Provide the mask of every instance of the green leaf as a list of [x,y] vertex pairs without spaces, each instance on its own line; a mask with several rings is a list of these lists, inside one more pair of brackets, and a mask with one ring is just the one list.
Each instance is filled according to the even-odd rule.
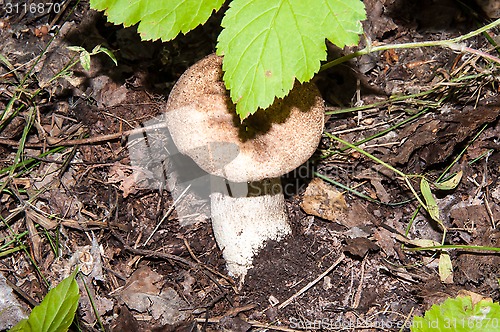
[[19,321],[16,325],[9,330],[9,332],[25,332],[31,331],[31,329],[27,324],[27,319],[22,319],[24,320]]
[[91,52],[92,55],[94,55],[98,53],[99,53],[100,50],[102,46],[99,44],[95,46]]
[[423,177],[422,178],[420,184],[420,189],[426,203],[426,209],[433,220],[434,220],[441,224],[441,222],[439,214],[439,209],[435,199],[430,189],[430,186],[427,180]]
[[79,46],[66,46],[67,49],[71,51],[80,52],[85,51],[85,49],[83,47]]
[[435,182],[434,185],[437,189],[442,190],[452,190],[456,188],[460,182],[462,177],[463,173],[464,172],[460,171],[456,173],[452,176],[452,177],[445,181],[439,183]]
[[67,331],[73,320],[78,305],[79,295],[79,289],[75,279],[77,270],[58,284],[58,285],[49,291],[41,303],[33,309],[28,319],[20,321],[17,325],[13,327],[10,331],[36,332],[60,332]]
[[138,30],[143,40],[154,40],[159,39],[166,41],[173,39],[181,32],[186,33],[193,29],[197,26],[206,22],[214,10],[217,11],[223,4],[225,0],[157,0],[153,1],[147,0],[90,0],[91,8],[98,10],[104,10],[107,16],[109,21],[118,24],[123,24],[127,27],[135,24],[139,22]]
[[91,61],[89,52],[88,52],[85,50],[80,53],[80,62],[83,68],[88,71],[90,70],[90,65]]
[[425,317],[415,316],[411,326],[411,332],[455,331],[456,332],[492,332],[499,331],[500,327],[500,304],[485,300],[482,300],[476,303],[473,302],[470,296],[446,299],[441,305],[434,305],[423,315]]
[[223,64],[224,80],[241,118],[245,118],[260,108],[266,108],[273,103],[275,97],[284,97],[293,87],[295,81],[304,82],[310,80],[320,67],[320,61],[326,59],[326,38],[340,47],[357,44],[362,28],[360,21],[366,18],[363,3],[358,0],[314,0],[310,1],[296,0],[233,0],[222,22],[223,30],[218,38],[217,53],[224,56]]
[[98,52],[101,52],[107,55],[115,64],[116,65],[118,65],[117,60],[113,52],[106,48],[101,46]]
[[77,46],[67,46],[68,50],[75,51],[80,53],[80,62],[82,66],[85,70],[90,70],[91,60],[91,56],[101,53],[102,53],[106,54],[117,66],[117,61],[115,56],[112,51],[101,45],[96,45],[90,53],[85,49],[83,47]]

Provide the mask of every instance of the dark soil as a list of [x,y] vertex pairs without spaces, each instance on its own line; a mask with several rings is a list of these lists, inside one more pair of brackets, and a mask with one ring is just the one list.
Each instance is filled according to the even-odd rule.
[[[145,125],[162,114],[170,88],[189,66],[214,51],[221,17],[218,13],[203,26],[169,43],[142,42],[134,29],[108,24],[102,14],[89,9],[88,1],[69,1],[61,16],[53,12],[42,15],[0,12],[0,54],[10,62],[0,61],[0,105],[6,110],[13,95],[18,96],[9,115],[0,119],[0,184],[4,190],[0,192],[0,270],[26,312],[43,299],[49,288],[71,273],[77,263],[83,266],[79,283],[82,296],[73,330],[93,331],[101,330],[85,286],[88,290],[105,331],[203,331],[387,330],[396,331],[433,305],[466,289],[499,302],[500,256],[488,251],[449,250],[454,274],[442,281],[438,272],[439,251],[407,251],[416,244],[406,239],[442,241],[443,230],[423,209],[415,215],[418,204],[403,180],[375,161],[324,136],[316,154],[301,172],[293,172],[282,179],[294,188],[286,200],[294,234],[279,243],[269,243],[258,255],[242,286],[227,276],[222,255],[215,242],[203,202],[199,202],[199,213],[187,221],[179,221],[180,211],[174,211],[155,229],[173,203],[173,188],[165,187],[161,158],[144,152],[143,161],[148,164],[148,172],[138,173],[129,152],[141,137],[120,134]],[[409,118],[405,124],[358,146],[407,174],[422,174],[433,182],[444,173],[464,172],[459,186],[451,191],[435,191],[443,225],[447,228],[444,244],[500,247],[499,125],[499,65],[469,53],[462,53],[440,47],[393,50],[369,54],[322,72],[315,78],[329,109],[325,131],[354,144]],[[369,39],[373,45],[449,39],[469,32],[490,21],[475,2],[444,0],[364,0],[368,14],[362,48]],[[65,46],[77,45],[89,50],[100,44],[115,52],[117,67],[104,53],[93,57],[90,72],[77,65],[63,75],[55,76],[79,56]],[[333,186],[314,187],[313,171],[363,193],[364,197],[345,191],[337,205],[324,198],[335,191]],[[483,34],[467,40],[467,47],[499,56]],[[24,129],[29,122],[34,122],[27,136],[22,165],[12,169]],[[329,45],[330,59],[352,52]],[[364,110],[342,113],[343,108],[378,103]],[[160,130],[148,138],[161,143],[165,138]],[[490,39],[500,41],[498,27],[488,32]],[[412,94],[414,98],[388,101],[391,96]],[[419,188],[419,178],[411,178],[414,187]],[[310,199],[306,188],[318,192]],[[331,272],[311,283],[329,268]]]

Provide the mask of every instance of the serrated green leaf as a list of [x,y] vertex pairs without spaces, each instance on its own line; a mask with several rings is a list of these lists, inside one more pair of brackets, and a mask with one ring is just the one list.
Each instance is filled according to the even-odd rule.
[[423,315],[425,317],[415,316],[411,326],[411,332],[431,332],[438,331],[442,332],[446,331],[463,332],[492,332],[499,331],[500,327],[500,305],[486,300],[482,300],[474,304],[470,296],[446,299],[441,305],[434,305]]
[[155,40],[159,39],[166,41],[173,39],[181,32],[186,33],[193,29],[197,26],[206,22],[214,10],[217,11],[223,4],[225,0],[180,0],[176,1],[168,0],[159,0],[155,1],[145,0],[90,0],[91,8],[98,10],[104,10],[107,16],[109,21],[118,24],[123,24],[127,27],[135,24],[139,22],[138,30],[143,40]]
[[437,189],[442,190],[452,190],[456,188],[460,182],[462,177],[463,173],[464,172],[460,171],[456,173],[452,176],[452,177],[445,181],[440,183],[435,182],[434,185]]
[[79,289],[75,280],[76,270],[73,274],[63,280],[55,287],[49,291],[41,303],[33,309],[28,319],[20,322],[9,331],[38,332],[62,332],[67,331],[73,320],[78,305],[79,295]]
[[[318,12],[318,16],[323,15],[323,21],[321,22],[326,38],[338,47],[342,48],[347,45],[356,45],[359,40],[359,36],[363,31],[361,23],[362,20],[366,19],[366,14],[365,9],[361,1],[345,0],[323,0],[324,8],[317,8],[322,12]],[[326,7],[329,9],[325,11]]]
[[440,255],[438,269],[440,280],[444,283],[453,283],[453,268],[452,264],[451,259],[448,253],[443,251]]
[[431,191],[430,186],[427,180],[423,177],[422,178],[420,184],[420,190],[423,196],[426,203],[426,209],[433,220],[434,220],[441,224],[440,216],[439,213],[439,209],[435,199]]
[[259,108],[266,108],[273,103],[275,97],[284,97],[292,88],[296,79],[301,82],[309,81],[320,68],[320,61],[326,59],[326,38],[340,47],[356,44],[362,31],[361,20],[366,19],[363,3],[358,0],[315,0],[311,1],[295,0],[233,0],[222,22],[223,30],[218,38],[217,53],[224,56],[223,65],[225,83],[230,91],[231,98],[236,104],[236,110],[242,119],[255,112]]

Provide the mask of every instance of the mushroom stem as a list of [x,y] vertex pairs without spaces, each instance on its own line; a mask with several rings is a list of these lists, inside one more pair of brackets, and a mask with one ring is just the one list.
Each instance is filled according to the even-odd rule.
[[227,268],[230,275],[244,279],[247,272],[252,266],[253,256],[264,246],[266,241],[271,240],[278,241],[292,232],[288,220],[280,177],[247,183],[233,183],[215,176],[216,180],[212,182],[211,209],[212,226],[215,238],[219,247],[222,251],[227,264]]

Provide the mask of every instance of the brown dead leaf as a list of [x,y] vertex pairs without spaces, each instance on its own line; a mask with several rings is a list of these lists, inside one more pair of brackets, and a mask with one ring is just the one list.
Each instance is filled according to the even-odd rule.
[[382,202],[387,203],[391,201],[392,197],[387,191],[382,183],[383,177],[391,178],[392,174],[386,172],[386,168],[381,165],[376,165],[372,167],[365,170],[356,176],[356,179],[365,180],[369,180],[371,184],[375,190],[375,193],[367,188],[365,189],[370,197],[374,199],[378,199]]
[[398,27],[397,26],[389,15],[386,14],[386,6],[385,1],[375,0],[369,0],[364,2],[367,10],[367,14],[369,18],[366,22],[366,32],[373,40],[377,40],[382,38],[386,34],[392,31],[396,31]]
[[455,110],[448,115],[443,119],[442,115],[433,119],[426,118],[422,118],[416,123],[409,126],[399,134],[401,140],[405,140],[403,144],[394,155],[389,158],[390,164],[404,164],[408,162],[413,155],[417,155],[428,166],[445,161],[452,153],[456,146],[474,134],[478,128],[487,123],[493,122],[500,116],[500,105],[496,99],[482,100],[477,107],[467,106],[460,110]]
[[489,302],[493,302],[492,298],[482,296],[482,295],[463,289],[458,292],[458,296],[463,297],[471,296],[472,304],[475,305],[480,302],[483,301]]
[[139,331],[139,326],[138,322],[127,307],[126,305],[119,306],[119,313],[116,317],[111,325],[110,329],[112,332],[133,331]]
[[154,271],[148,266],[143,266],[135,271],[130,277],[127,281],[126,285],[122,292],[122,296],[126,296],[131,293],[140,292],[150,294],[158,295],[160,291],[162,285],[159,283],[164,279],[161,275]]
[[94,323],[97,317],[94,310],[96,309],[100,317],[113,309],[114,303],[112,299],[102,295],[96,291],[96,282],[103,283],[106,281],[103,271],[102,257],[103,251],[102,245],[99,244],[96,236],[92,233],[92,240],[90,245],[79,247],[75,250],[70,261],[74,262],[80,267],[81,277],[76,280],[80,288],[88,290],[82,293],[79,303],[82,314],[82,319],[89,323]]
[[368,239],[364,237],[358,237],[354,238],[346,238],[346,246],[344,247],[344,251],[355,257],[362,258],[370,251],[378,251],[380,248],[374,243]]
[[40,262],[41,262],[42,256],[42,240],[36,229],[34,224],[32,218],[29,217],[27,212],[26,217],[26,224],[29,234],[30,241],[32,246],[32,250],[35,261]]
[[177,293],[175,290],[169,287],[162,288],[164,282],[162,276],[150,268],[146,266],[140,268],[134,272],[127,282],[125,288],[121,291],[120,296],[128,307],[141,313],[150,313],[154,319],[158,321],[163,325],[174,325],[184,321],[189,317],[190,313],[188,310],[184,310],[188,305]]
[[304,194],[303,200],[301,204],[302,209],[308,214],[332,221],[337,221],[342,214],[346,211],[347,207],[343,194],[336,190],[333,186],[326,183],[322,180],[318,178],[314,178],[309,184]]
[[134,167],[129,166],[116,163],[111,168],[109,172],[107,184],[119,184],[118,186],[121,191],[123,191],[123,197],[125,198],[130,195],[136,193],[141,188],[141,183],[149,181],[147,180],[153,177],[151,173],[145,169]]
[[97,91],[95,98],[97,102],[100,107],[112,107],[124,103],[127,99],[127,95],[129,91],[125,86],[115,83],[111,78],[106,75],[103,75],[96,77],[92,80],[92,84],[94,91]]
[[13,178],[11,182],[16,185],[18,186],[22,186],[22,187],[26,188],[26,189],[31,187],[31,180],[28,178]]
[[51,230],[57,227],[58,223],[55,221],[48,218],[42,214],[33,210],[30,208],[26,208],[25,212],[27,219],[40,225],[44,228],[48,230]]
[[393,237],[395,235],[390,232],[384,228],[380,227],[379,227],[374,231],[373,236],[376,240],[376,244],[385,252],[388,257],[398,257],[396,251],[394,247],[396,244],[396,242]]
[[353,202],[350,207],[345,218],[339,218],[337,222],[347,227],[347,228],[368,226],[373,224],[376,219],[373,214],[372,208],[371,210],[366,203],[358,202]]

